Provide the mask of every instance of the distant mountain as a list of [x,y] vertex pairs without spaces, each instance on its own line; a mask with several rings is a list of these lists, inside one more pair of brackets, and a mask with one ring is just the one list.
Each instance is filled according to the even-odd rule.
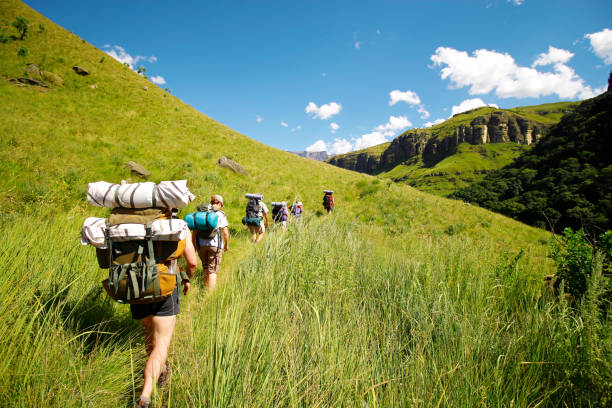
[[289,152],[299,156],[308,158],[319,161],[325,161],[331,157],[326,151],[312,152],[304,151],[300,151],[302,152]]
[[571,113],[564,116],[559,123],[551,128],[547,135],[528,152],[522,155],[512,164],[488,175],[481,181],[454,193],[451,197],[474,203],[532,225],[543,228],[553,227],[557,232],[568,226],[577,229],[583,227],[597,232],[612,228],[612,130],[612,92],[608,91],[598,97],[584,101]]
[[532,144],[539,140],[550,126],[558,122],[563,114],[572,110],[577,103],[559,103],[515,108],[510,110],[485,107],[458,114],[438,125],[430,128],[410,130],[399,136],[390,143],[383,144],[366,149],[332,157],[327,161],[331,164],[356,171],[388,177],[397,182],[404,182],[420,189],[440,195],[447,195],[475,181],[479,181],[488,173],[509,164],[524,151],[528,150]]

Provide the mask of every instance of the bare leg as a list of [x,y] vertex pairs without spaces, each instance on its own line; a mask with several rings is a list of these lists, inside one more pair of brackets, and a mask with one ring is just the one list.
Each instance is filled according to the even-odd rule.
[[214,289],[216,285],[217,275],[212,273],[209,273],[207,277],[206,285],[208,286],[209,292],[212,292]]
[[176,316],[147,316],[141,320],[145,331],[145,338],[148,357],[144,371],[144,381],[141,396],[150,398],[153,390],[153,385],[157,380],[164,367],[168,355],[168,351],[176,320]]
[[259,233],[256,238],[255,243],[258,243],[263,239],[264,233]]

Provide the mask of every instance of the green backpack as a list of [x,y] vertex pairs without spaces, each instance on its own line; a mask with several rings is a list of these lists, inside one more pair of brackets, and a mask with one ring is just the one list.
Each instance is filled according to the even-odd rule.
[[110,297],[120,303],[139,304],[160,302],[170,296],[176,287],[181,285],[181,280],[186,278],[186,274],[178,267],[177,260],[185,249],[186,241],[153,241],[151,234],[151,222],[159,218],[171,218],[168,214],[159,209],[113,209],[107,226],[128,223],[141,223],[147,226],[145,240],[116,241],[108,235],[108,227],[106,231],[107,249],[98,251],[98,258],[101,267],[109,269],[109,277],[103,281],[103,285]]

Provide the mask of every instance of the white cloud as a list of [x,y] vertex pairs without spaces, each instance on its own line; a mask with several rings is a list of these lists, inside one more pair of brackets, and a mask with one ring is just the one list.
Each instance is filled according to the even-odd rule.
[[259,123],[263,122],[264,118],[259,115],[257,115],[256,118],[256,122]]
[[421,113],[421,119],[426,119],[430,117],[430,113],[424,108],[424,105],[420,105],[418,109],[418,112]]
[[291,129],[291,132],[295,132],[301,129],[301,125],[297,125],[296,127]]
[[304,112],[312,114],[314,118],[318,118],[324,120],[328,119],[337,114],[341,112],[342,106],[335,102],[328,103],[323,105],[319,107],[313,102],[309,102]]
[[389,106],[392,106],[401,101],[405,102],[411,105],[417,105],[421,103],[419,96],[415,92],[408,90],[404,92],[397,90],[392,90],[389,94],[390,97]]
[[[467,52],[445,47],[439,47],[431,58],[435,66],[444,66],[441,70],[441,78],[450,80],[451,86],[456,88],[469,87],[470,95],[485,94],[494,91],[499,98],[515,98],[538,97],[555,94],[562,98],[588,98],[594,96],[596,91],[589,86],[575,73],[573,69],[560,62],[554,63],[553,72],[541,72],[532,67],[522,67],[517,65],[511,55],[483,49],[475,50],[471,57]],[[549,50],[549,54],[540,54],[547,56],[549,60],[567,58],[567,54],[557,52]],[[541,63],[545,60],[543,56]]]
[[326,143],[322,140],[319,140],[314,143],[306,148],[305,150],[308,152],[314,152],[327,151],[327,147]]
[[150,78],[151,82],[152,82],[159,85],[163,85],[167,83],[166,82],[165,79],[161,76],[153,76]]
[[[322,147],[321,143],[325,144],[325,150],[332,154],[341,154],[370,147],[376,145],[387,142],[389,138],[394,136],[401,130],[412,125],[405,116],[390,116],[389,121],[385,124],[377,126],[372,132],[364,134],[361,137],[348,139],[344,138],[337,138],[331,143],[326,144],[324,141],[318,141],[313,145],[309,146],[307,150],[310,148],[314,149],[314,145],[318,150]],[[331,122],[330,129],[333,129],[335,123]]]
[[[390,137],[395,135],[398,131],[410,126],[413,124],[408,120],[406,116],[401,116],[397,117],[393,116],[389,116],[389,120],[386,124],[377,126],[374,133],[378,133],[384,137]],[[362,138],[366,136],[365,134]]]
[[282,121],[281,121],[280,125],[283,127],[288,127],[288,124],[286,122]]
[[512,3],[517,6],[520,6],[525,3],[523,2],[526,0],[506,0],[511,3]]
[[421,103],[420,97],[415,92],[408,90],[403,92],[397,89],[393,90],[389,93],[390,100],[389,101],[389,106],[392,106],[399,102],[405,102],[411,105],[418,105],[418,111],[421,115],[421,119],[427,119],[430,115],[430,114]]
[[478,98],[473,98],[475,99],[470,99],[462,101],[459,105],[452,107],[451,117],[456,114],[464,112],[481,107],[489,106],[492,107],[499,108],[499,106],[495,104],[486,104],[482,99]]
[[599,32],[587,34],[584,36],[589,39],[594,52],[599,57],[603,59],[606,64],[612,64],[612,30],[606,28]]
[[532,68],[539,66],[543,66],[555,64],[564,64],[568,62],[574,55],[574,54],[569,51],[561,49],[551,46],[550,45],[548,53],[543,53],[539,54],[536,60],[532,65]]
[[354,43],[354,47],[359,50],[361,46],[361,42],[357,41]]
[[354,139],[353,146],[354,150],[358,150],[363,149],[383,143],[388,141],[385,136],[381,132],[375,131],[370,133],[362,135],[361,138]]
[[447,119],[437,119],[435,120],[430,122],[426,122],[424,125],[425,128],[428,128],[436,125],[441,123],[445,121]]
[[331,122],[329,127],[331,132],[332,133],[336,133],[336,132],[340,127],[337,123],[333,122]]
[[154,56],[146,57],[148,56],[138,56],[134,57],[127,53],[123,47],[117,45],[113,46],[106,44],[102,47],[108,49],[104,51],[104,52],[118,61],[122,63],[127,63],[132,70],[136,70],[135,69],[134,65],[141,61],[156,62],[157,58]]
[[339,154],[343,154],[353,150],[351,143],[347,140],[343,138],[344,139],[335,139],[333,143],[328,147],[328,153],[334,155]]

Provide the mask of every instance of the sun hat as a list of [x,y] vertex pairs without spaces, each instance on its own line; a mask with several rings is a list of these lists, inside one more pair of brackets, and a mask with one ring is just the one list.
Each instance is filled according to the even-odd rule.
[[214,200],[218,202],[223,206],[223,197],[220,195],[213,195],[212,197],[211,195],[211,200]]

